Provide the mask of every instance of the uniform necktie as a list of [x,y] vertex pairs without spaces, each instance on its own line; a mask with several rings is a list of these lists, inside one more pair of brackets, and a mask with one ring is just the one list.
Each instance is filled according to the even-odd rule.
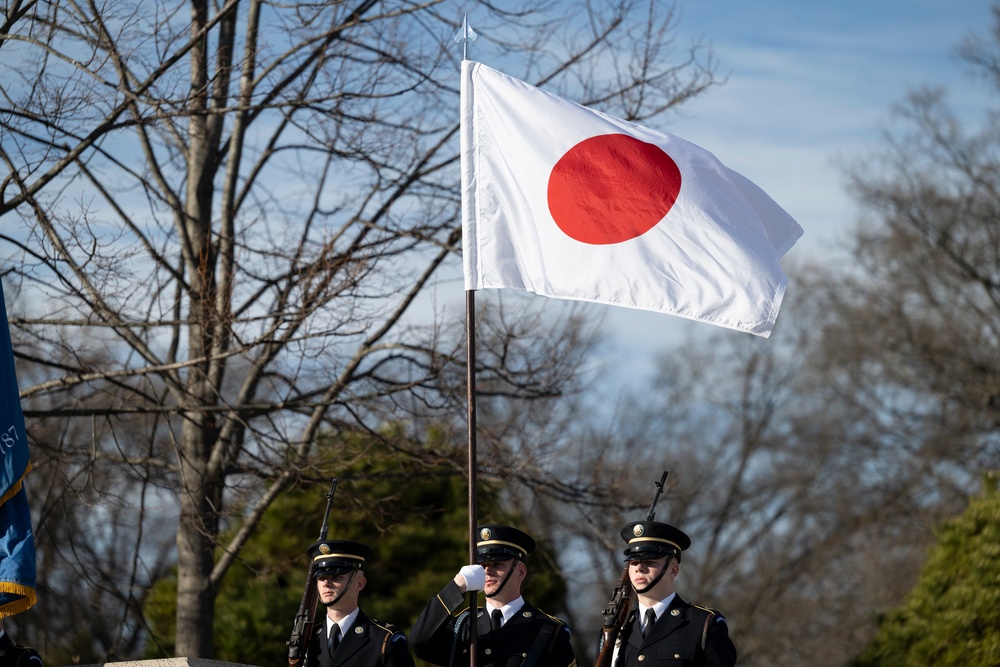
[[341,630],[339,624],[334,624],[333,630],[333,634],[331,638],[330,644],[330,648],[331,652],[335,651],[339,645],[341,638]]
[[503,612],[499,609],[494,609],[491,614],[492,620],[492,625],[494,630],[499,630],[503,623]]
[[656,618],[655,612],[653,608],[648,608],[645,613],[645,622],[642,629],[642,633],[643,637],[647,636],[651,630],[655,622]]

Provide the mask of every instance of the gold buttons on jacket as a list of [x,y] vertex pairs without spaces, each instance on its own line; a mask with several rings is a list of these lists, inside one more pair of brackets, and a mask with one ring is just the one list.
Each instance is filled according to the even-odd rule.
[[492,652],[490,648],[486,648],[484,652],[486,656],[487,655],[491,655]]
[[640,654],[639,656],[638,654],[637,660],[640,661],[640,662],[645,660],[645,656],[644,654]]

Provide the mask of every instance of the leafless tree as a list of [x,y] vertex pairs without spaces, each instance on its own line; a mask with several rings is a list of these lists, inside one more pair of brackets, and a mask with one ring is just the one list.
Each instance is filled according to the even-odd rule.
[[[638,387],[610,425],[579,434],[579,465],[612,478],[593,482],[616,489],[610,500],[588,510],[581,502],[569,509],[544,502],[534,509],[565,537],[567,567],[575,573],[571,613],[581,653],[591,660],[603,609],[621,571],[624,544],[618,532],[626,522],[645,518],[661,470],[669,470],[667,487],[656,508],[656,518],[679,526],[691,535],[694,544],[684,558],[677,589],[685,599],[721,610],[728,618],[743,664],[843,666],[875,631],[876,613],[901,599],[918,571],[934,525],[960,509],[965,499],[985,461],[967,448],[967,433],[953,431],[948,419],[931,429],[889,409],[911,390],[898,385],[880,387],[883,402],[871,401],[871,377],[860,383],[852,370],[875,362],[867,357],[831,360],[824,349],[832,341],[820,332],[843,314],[829,309],[826,295],[843,296],[840,282],[793,272],[794,291],[783,308],[781,325],[767,342],[733,332],[692,331],[691,340],[660,360],[655,387]],[[869,322],[859,312],[858,326]]]
[[[47,565],[72,564],[122,605],[116,610],[92,607],[92,617],[120,617],[136,631],[98,637],[105,656],[129,654],[141,633],[141,589],[164,567],[162,530],[150,531],[152,519],[173,525],[178,586],[176,653],[211,658],[213,606],[219,583],[271,501],[292,485],[314,482],[317,433],[335,448],[338,433],[406,419],[412,411],[453,409],[464,354],[455,257],[458,244],[457,75],[461,49],[452,41],[466,9],[481,37],[474,50],[499,61],[512,73],[627,118],[643,121],[714,85],[713,65],[699,45],[677,49],[673,10],[652,0],[578,4],[568,13],[565,3],[403,2],[366,0],[279,4],[245,0],[145,3],[3,2],[0,101],[0,209],[4,277],[39,485],[47,490],[40,544]],[[558,395],[575,371],[577,326],[546,337],[531,364],[508,352],[526,331],[524,318],[496,319],[495,356],[484,355],[483,385],[490,393],[523,397]],[[249,508],[233,541],[219,543],[230,505]],[[45,539],[72,540],[73,556],[49,543]],[[82,522],[83,533],[54,525],[57,520]],[[132,549],[113,544],[131,530]]]

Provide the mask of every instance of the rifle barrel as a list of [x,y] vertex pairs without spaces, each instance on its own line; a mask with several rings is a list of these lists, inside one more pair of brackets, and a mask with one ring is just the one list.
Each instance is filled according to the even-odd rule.
[[661,479],[657,482],[654,483],[656,487],[656,493],[655,493],[647,515],[647,521],[653,521],[655,514],[655,507],[663,490],[665,481],[669,472],[664,470]]

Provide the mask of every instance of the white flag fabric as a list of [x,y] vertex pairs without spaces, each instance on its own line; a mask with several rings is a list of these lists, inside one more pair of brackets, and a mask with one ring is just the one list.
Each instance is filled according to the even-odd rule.
[[645,128],[571,102],[468,59],[462,65],[461,138],[464,273],[466,289],[512,288],[555,298],[586,301],[657,311],[767,337],[772,331],[787,283],[779,261],[803,233],[802,228],[761,189],[724,165],[709,152],[675,136]]

